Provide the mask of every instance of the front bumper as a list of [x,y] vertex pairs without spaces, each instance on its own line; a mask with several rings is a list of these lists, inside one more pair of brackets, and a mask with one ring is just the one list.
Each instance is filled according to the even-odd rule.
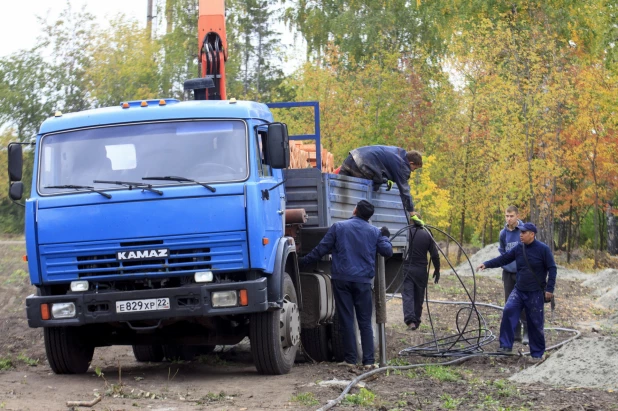
[[[77,326],[96,323],[127,322],[133,321],[210,316],[246,314],[266,311],[269,306],[267,296],[267,282],[265,277],[257,280],[219,284],[194,285],[185,287],[134,291],[98,292],[77,293],[55,296],[40,296],[32,295],[26,298],[26,307],[28,323],[31,328],[62,326]],[[170,309],[164,310],[116,313],[116,301],[151,299],[170,298]],[[248,299],[248,305],[220,308],[214,308],[211,304],[211,293],[215,291],[236,290],[247,289]],[[76,305],[76,316],[72,318],[41,320],[41,304],[72,302]]]

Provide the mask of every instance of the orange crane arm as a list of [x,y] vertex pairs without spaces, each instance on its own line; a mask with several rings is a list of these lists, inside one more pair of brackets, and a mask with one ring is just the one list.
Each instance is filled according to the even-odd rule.
[[224,0],[199,0],[198,37],[199,57],[198,62],[200,66],[200,73],[201,77],[209,77],[213,79],[215,85],[214,89],[207,89],[206,94],[206,100],[226,100],[225,73],[225,63],[228,57],[225,21],[225,7]]

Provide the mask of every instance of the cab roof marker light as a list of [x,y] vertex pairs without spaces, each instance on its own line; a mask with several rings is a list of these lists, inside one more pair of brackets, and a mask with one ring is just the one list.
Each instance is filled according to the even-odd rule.
[[134,107],[142,107],[158,105],[166,105],[175,104],[181,102],[177,99],[171,98],[159,98],[155,99],[139,100],[134,100],[121,103],[121,107],[125,108]]
[[63,115],[61,111],[56,111],[54,115],[56,117],[61,117]]

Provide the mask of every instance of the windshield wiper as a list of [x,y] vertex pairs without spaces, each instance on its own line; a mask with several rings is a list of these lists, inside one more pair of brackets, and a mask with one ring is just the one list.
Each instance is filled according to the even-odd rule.
[[212,192],[216,192],[216,188],[213,187],[207,184],[199,182],[195,180],[183,177],[177,176],[158,176],[154,177],[142,177],[142,180],[154,180],[169,181],[190,182],[195,183],[201,185],[206,188]]
[[158,194],[163,195],[162,191],[152,188],[151,184],[135,182],[114,181],[98,180],[93,180],[93,183],[111,184],[116,185],[120,185],[127,186],[131,190],[134,188],[150,191]]
[[112,197],[111,195],[102,191],[94,189],[94,188],[90,186],[72,185],[56,185],[54,186],[47,186],[43,188],[48,189],[54,188],[61,189],[71,189],[80,190],[82,189],[97,193],[109,199],[113,198]]

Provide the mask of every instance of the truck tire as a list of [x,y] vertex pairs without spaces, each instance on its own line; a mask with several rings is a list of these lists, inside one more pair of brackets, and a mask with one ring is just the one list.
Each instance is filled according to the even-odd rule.
[[135,359],[139,362],[161,362],[164,357],[163,347],[160,345],[133,345],[132,347]]
[[[332,348],[332,357],[336,362],[340,362],[344,361],[344,349],[339,329],[339,320],[336,310],[332,323],[329,327],[330,331],[330,345]],[[372,316],[371,323],[373,332],[374,354],[379,352],[379,328],[376,322],[376,315],[375,304],[372,309]],[[359,329],[356,319],[354,319],[354,330],[357,348],[357,359],[358,361],[362,360],[362,348]]]
[[318,362],[330,361],[332,357],[332,350],[329,344],[328,327],[325,325],[321,325],[316,328],[302,328],[301,333],[301,341],[304,352],[308,355],[309,359]]
[[85,373],[88,369],[93,357],[94,349],[94,345],[85,344],[77,327],[46,327],[44,330],[44,338],[46,354],[49,363],[52,370],[55,374],[78,374]]
[[300,317],[297,302],[297,294],[293,283],[288,273],[283,273],[283,307],[278,310],[252,314],[250,321],[250,336],[251,350],[258,373],[270,375],[278,375],[287,374],[293,365],[300,342]]

